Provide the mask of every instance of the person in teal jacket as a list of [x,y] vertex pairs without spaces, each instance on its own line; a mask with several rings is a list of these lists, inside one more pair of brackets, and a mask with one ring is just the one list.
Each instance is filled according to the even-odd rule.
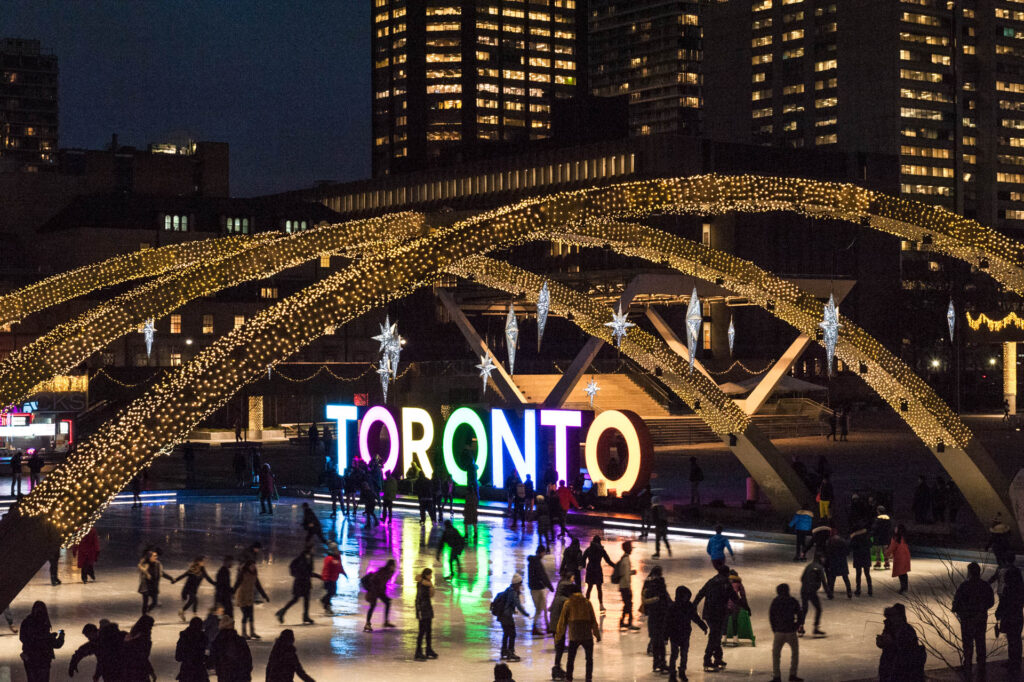
[[788,525],[789,528],[793,528],[796,534],[796,543],[795,548],[794,561],[802,560],[806,560],[806,541],[813,525],[813,513],[806,505],[794,514]]

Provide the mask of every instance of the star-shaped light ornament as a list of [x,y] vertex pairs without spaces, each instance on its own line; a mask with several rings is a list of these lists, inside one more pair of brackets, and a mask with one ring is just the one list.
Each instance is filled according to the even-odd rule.
[[142,332],[144,336],[147,353],[147,357],[151,357],[151,351],[153,343],[155,331],[155,320],[151,318],[145,321]]
[[620,301],[617,312],[613,312],[612,321],[603,325],[612,329],[612,335],[615,341],[617,348],[621,346],[621,341],[625,338],[630,327],[637,326],[627,320],[628,309],[626,313],[622,313],[622,305]]
[[397,372],[400,356],[405,339],[396,332],[389,343],[386,353],[389,359],[389,363],[393,378],[397,378]]
[[386,404],[389,385],[392,374],[392,370],[390,366],[390,356],[385,353],[382,357],[377,370],[376,370],[380,378],[383,397],[383,403]]
[[540,290],[536,306],[537,310],[538,332],[538,352],[540,349],[541,340],[543,336],[550,308],[550,293],[546,280]]
[[507,345],[509,368],[509,373],[514,375],[514,364],[519,332],[518,324],[513,305],[510,304],[506,320],[505,330],[505,334]]
[[703,321],[701,310],[701,306],[696,287],[694,287],[689,302],[685,319],[689,354],[689,368],[692,373],[694,364],[698,338]]
[[955,307],[952,299],[950,299],[946,315],[949,330],[949,334],[951,343],[954,343],[955,321]]
[[829,302],[824,306],[823,317],[823,321],[818,325],[823,331],[823,339],[826,350],[827,358],[827,367],[828,375],[832,376],[832,371],[839,330],[844,326],[839,323],[839,311],[834,301],[834,297],[830,294]]
[[267,366],[267,370],[268,380],[272,380],[272,364],[268,364]]
[[734,344],[736,333],[734,323],[734,318],[730,316],[730,321],[729,326],[727,332],[728,343],[730,354],[731,356],[733,354]]
[[479,371],[483,383],[482,388],[484,395],[486,392],[487,384],[492,372],[497,368],[489,355],[480,355],[481,363],[475,366]]
[[593,405],[595,396],[598,391],[601,390],[597,383],[592,376],[588,383],[584,389],[584,392],[588,395],[591,409],[593,409]]

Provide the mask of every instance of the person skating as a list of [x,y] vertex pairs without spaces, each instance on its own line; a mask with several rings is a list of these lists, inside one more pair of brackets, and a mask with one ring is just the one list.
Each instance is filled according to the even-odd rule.
[[153,617],[143,614],[133,626],[124,641],[122,652],[122,661],[124,672],[124,679],[142,682],[156,681],[156,673],[149,659],[152,646],[152,629],[154,624]]
[[[890,567],[889,557],[884,553],[891,540],[892,534],[892,521],[886,510],[885,506],[877,506],[877,513],[871,527],[872,553],[874,560],[874,570],[888,570]],[[884,568],[882,563],[884,559]]]
[[12,477],[10,494],[20,497],[22,493],[21,489],[22,485],[22,479],[23,457],[21,450],[16,450],[11,456],[9,461],[10,467],[10,472]]
[[46,604],[41,601],[35,601],[29,615],[21,622],[19,636],[22,646],[21,656],[26,673],[27,682],[49,682],[51,664],[55,657],[54,650],[62,648],[65,640],[64,631],[52,632]]
[[708,637],[703,660],[704,669],[708,672],[720,671],[726,667],[722,646],[722,640],[729,609],[729,604],[737,599],[737,595],[731,585],[728,566],[723,564],[716,575],[707,581],[698,592],[694,600],[695,609],[704,600],[702,616],[708,627]]
[[647,484],[641,492],[637,496],[637,505],[640,517],[640,526],[639,539],[644,542],[648,539],[652,518],[651,514],[652,510],[652,503],[654,498],[650,484]]
[[521,604],[522,582],[522,577],[515,573],[508,588],[495,597],[491,605],[491,612],[497,619],[502,628],[501,659],[506,661],[517,662],[521,660],[515,651],[516,629],[514,617],[517,610],[529,619],[530,615]]
[[729,604],[729,614],[726,625],[725,636],[726,643],[732,646],[738,646],[739,640],[744,639],[749,640],[752,645],[757,645],[751,622],[751,608],[747,599],[745,588],[737,571],[733,568],[729,575],[730,583],[736,594],[736,599]]
[[391,599],[387,594],[387,585],[396,570],[396,559],[389,559],[384,566],[376,571],[366,574],[361,580],[361,584],[366,591],[366,599],[369,605],[363,632],[372,632],[371,620],[378,601],[383,602],[385,607],[384,616],[384,627],[389,628],[395,627],[389,619],[391,604]]
[[598,596],[600,612],[605,613],[605,608],[603,602],[603,591],[602,587],[604,578],[601,565],[602,560],[614,569],[615,566],[602,544],[601,536],[595,535],[592,539],[590,544],[584,552],[585,567],[585,581],[587,585],[586,598],[590,599],[592,590],[596,587]]
[[801,636],[805,634],[804,624],[808,611],[808,605],[814,606],[815,614],[813,634],[817,637],[825,636],[825,632],[820,627],[822,608],[818,592],[823,585],[826,589],[826,594],[831,595],[828,585],[827,576],[823,566],[824,556],[815,553],[813,558],[805,568],[801,576],[801,588],[800,592],[801,610],[801,622],[797,633]]
[[988,583],[981,579],[981,569],[978,563],[972,562],[967,567],[967,579],[959,585],[955,593],[951,609],[959,620],[963,653],[964,675],[967,680],[971,680],[972,654],[976,653],[978,678],[984,681],[986,672],[986,637],[988,613],[995,601],[992,589]]
[[321,522],[307,502],[304,502],[302,506],[303,510],[303,516],[301,526],[306,533],[305,541],[308,545],[315,537],[319,539],[321,543],[326,544],[327,541],[324,535]]
[[335,470],[329,470],[326,475],[327,488],[331,499],[332,510],[331,510],[332,516],[335,515],[340,507],[342,514],[347,514],[346,505],[344,494],[344,481],[342,476]]
[[194,616],[197,612],[197,592],[204,579],[216,588],[216,583],[208,574],[204,566],[205,556],[198,556],[191,563],[185,572],[173,579],[172,584],[184,579],[185,583],[181,593],[183,604],[178,614],[182,621],[186,622],[185,613],[191,608]]
[[[675,599],[669,607],[667,622],[667,635],[670,643],[669,674],[669,682],[687,682],[686,668],[688,663],[688,654],[693,623],[697,625],[704,633],[708,632],[708,627],[698,614],[696,608],[691,601],[691,592],[686,586],[677,586],[675,595]],[[678,660],[678,677],[677,674],[677,658]]]
[[672,556],[671,548],[668,541],[668,514],[667,510],[659,497],[652,498],[651,514],[651,518],[656,540],[656,548],[652,558],[660,558],[660,546],[663,541],[668,555]]
[[582,586],[581,574],[584,566],[584,559],[579,540],[574,537],[569,546],[563,551],[561,563],[559,569],[560,573],[572,575],[576,584]]
[[849,578],[849,567],[848,563],[849,547],[846,541],[833,528],[831,537],[827,541],[825,554],[826,558],[829,587],[828,591],[830,600],[834,595],[836,578],[841,578],[845,586],[848,599],[852,599],[853,595]]
[[552,522],[550,504],[544,495],[537,495],[534,503],[538,534],[542,544],[547,543],[549,547],[554,544],[555,537]]
[[398,493],[398,475],[393,471],[388,473],[383,482],[381,509],[381,521],[386,524],[393,521],[393,517],[394,503]]
[[819,516],[823,519],[830,519],[831,513],[831,504],[834,498],[834,489],[829,476],[827,474],[823,476],[819,486],[817,498],[819,506]]
[[579,509],[579,505],[571,489],[566,486],[564,481],[559,481],[559,486],[556,492],[558,503],[557,507],[553,507],[558,515],[557,520],[560,526],[560,538],[568,534],[566,527],[567,516],[570,509]]
[[432,580],[432,569],[424,568],[417,580],[417,589],[415,599],[415,613],[418,623],[418,628],[416,648],[414,659],[420,661],[438,658],[438,654],[432,649],[432,621],[434,617],[434,612],[432,604],[435,589]]
[[61,548],[57,547],[51,555],[49,559],[49,567],[50,581],[52,586],[56,586],[62,584],[62,582],[59,578],[59,573],[61,554]]
[[210,647],[210,660],[217,676],[217,682],[250,682],[253,667],[251,652],[244,636],[240,636],[235,630],[233,618],[226,615],[221,617],[218,632]]
[[376,505],[379,499],[377,493],[369,481],[363,482],[360,498],[360,502],[364,510],[364,516],[367,526],[375,525],[379,525],[380,522],[376,515]]
[[908,576],[911,569],[911,558],[909,546],[906,537],[905,527],[901,524],[897,527],[885,552],[886,559],[892,561],[892,576],[898,578],[900,586],[899,593],[901,594],[907,591],[909,587]]
[[[251,638],[256,639],[262,638],[254,631],[254,606],[256,594],[260,594],[265,602],[269,603],[270,599],[259,581],[258,572],[255,561],[250,559],[245,562],[240,569],[233,590],[236,603],[239,607],[242,615],[242,638],[247,639]],[[234,634],[234,623],[233,618],[230,623],[231,630]],[[245,624],[249,624],[248,633]]]
[[264,463],[260,469],[259,486],[260,514],[273,515],[273,500],[275,489],[274,477],[271,470],[269,463]]
[[671,602],[664,579],[661,566],[654,566],[649,573],[643,585],[641,595],[644,612],[647,618],[650,647],[653,658],[653,672],[667,674],[669,670],[666,659],[667,622],[669,606]]
[[145,550],[142,558],[138,564],[139,580],[138,591],[142,597],[142,615],[147,614],[150,610],[159,606],[159,596],[160,580],[164,579],[173,584],[173,579],[163,571],[163,567],[159,559],[159,551],[154,549]]
[[451,520],[444,520],[444,530],[441,537],[436,555],[436,560],[440,563],[445,545],[449,547],[449,556],[448,563],[449,575],[444,577],[449,580],[454,579],[461,571],[461,562],[460,557],[466,546],[466,540],[454,527]]
[[337,543],[331,541],[328,546],[328,551],[324,558],[320,575],[325,589],[325,593],[321,600],[324,610],[327,615],[334,615],[331,606],[331,602],[337,591],[337,581],[340,576],[347,576],[340,558],[340,552]]
[[[551,604],[549,608],[550,616],[549,621],[557,625],[564,605],[577,587],[570,576],[562,575],[556,587]],[[564,679],[566,673],[561,667],[562,658],[568,646],[564,632],[563,635],[555,638],[555,663],[552,669],[552,679]]]
[[225,614],[233,617],[233,599],[234,593],[232,584],[231,573],[234,563],[234,559],[231,555],[226,555],[223,560],[222,566],[217,571],[214,582],[214,606],[223,608]]
[[[68,677],[73,677],[78,671],[78,666],[83,660],[89,656],[97,656],[99,629],[94,623],[87,623],[82,630],[82,635],[86,637],[86,642],[77,648],[73,654],[68,667]],[[93,679],[100,679],[99,670],[93,675]]]
[[478,516],[479,500],[477,488],[471,484],[466,491],[463,509],[464,527],[466,534],[466,539],[468,542],[471,529],[474,543],[478,541]]
[[1002,521],[1001,513],[997,513],[989,528],[989,538],[985,547],[986,552],[991,550],[997,566],[1002,566],[1011,565],[1015,562],[1016,556],[1011,547],[1012,541],[1012,532],[1010,527]]
[[186,628],[180,632],[175,651],[175,661],[180,663],[178,675],[176,679],[180,682],[208,682],[209,678],[206,666],[206,652],[208,644],[206,635],[203,628],[203,621],[198,617],[193,617]]
[[525,531],[527,525],[526,509],[527,503],[527,493],[525,483],[521,481],[517,481],[514,486],[513,495],[512,529],[516,530],[520,521]]
[[879,682],[921,682],[925,681],[924,668],[927,656],[924,648],[919,642],[914,628],[908,624],[904,605],[898,603],[883,610],[884,620],[883,632],[876,637],[876,646],[883,650],[880,657],[878,676]]
[[315,682],[313,678],[305,672],[299,660],[295,644],[294,632],[290,629],[284,629],[275,642],[271,651],[266,670],[265,682],[293,682],[296,675],[304,682]]
[[805,505],[795,513],[787,526],[794,530],[796,536],[795,545],[794,561],[801,560],[806,560],[807,543],[813,524],[814,516],[812,511],[806,507],[810,505]]
[[309,605],[312,587],[312,578],[322,579],[322,577],[314,571],[314,562],[312,548],[308,543],[301,553],[292,560],[289,566],[289,572],[293,579],[292,598],[274,614],[279,622],[283,625],[285,616],[290,607],[301,599],[303,603],[303,624],[313,624],[314,622],[309,615]]
[[433,493],[430,480],[423,471],[420,471],[418,476],[414,483],[413,489],[418,501],[420,520],[420,526],[424,525],[428,514],[428,512],[433,523],[435,515],[433,508]]
[[77,545],[71,547],[76,558],[77,567],[79,568],[82,582],[87,583],[90,576],[94,583],[96,579],[94,568],[97,561],[100,550],[98,534],[94,525],[86,534]]
[[610,581],[618,586],[623,605],[622,613],[619,623],[620,630],[626,629],[632,631],[640,631],[639,627],[635,626],[633,622],[633,598],[631,586],[632,576],[636,574],[636,570],[632,568],[631,559],[632,545],[631,541],[624,541],[622,545],[623,554],[616,564]]
[[803,613],[799,602],[790,595],[789,584],[783,583],[778,585],[776,589],[777,595],[772,601],[769,611],[769,617],[773,638],[772,655],[773,675],[772,682],[781,682],[781,655],[783,647],[787,645],[791,648],[790,674],[788,678],[790,682],[802,682],[802,678],[798,677],[799,648],[798,631],[803,619]]
[[96,654],[97,664],[93,679],[97,677],[114,682],[119,682],[124,679],[124,661],[123,652],[124,644],[127,633],[121,631],[117,624],[101,620],[97,640]]
[[851,532],[848,546],[855,573],[855,586],[854,595],[861,596],[861,583],[862,573],[866,583],[868,597],[873,595],[871,575],[871,541],[867,530],[862,528]]
[[731,558],[736,558],[728,538],[723,535],[723,527],[720,525],[715,527],[715,534],[709,538],[706,550],[715,569],[718,570],[725,565],[725,553],[727,549]]
[[924,476],[919,476],[918,483],[913,493],[912,506],[912,510],[914,514],[915,522],[919,524],[927,524],[931,523],[932,502],[932,491],[930,486]]
[[574,667],[576,655],[579,648],[583,648],[585,656],[585,681],[591,682],[593,673],[593,659],[594,641],[601,642],[601,631],[592,604],[582,594],[578,585],[572,584],[570,596],[562,608],[556,628],[556,639],[560,641],[568,632],[568,659],[566,667],[566,680],[573,680]]
[[1022,650],[1022,629],[1024,629],[1024,583],[1020,569],[1014,566],[1008,568],[1004,580],[1004,585],[995,614],[997,622],[997,633],[1005,633],[1007,644],[1007,670],[1011,679],[1019,679],[1021,670]]
[[[554,589],[543,563],[543,558],[547,555],[547,550],[543,545],[539,545],[534,555],[528,557],[527,561],[528,585],[535,610],[532,634],[536,636],[542,636],[551,631],[552,627],[547,609],[547,594]],[[547,620],[543,630],[541,626],[542,620]]]

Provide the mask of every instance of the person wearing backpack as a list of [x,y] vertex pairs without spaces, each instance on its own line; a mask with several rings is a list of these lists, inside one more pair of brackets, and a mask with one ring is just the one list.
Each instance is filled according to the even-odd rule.
[[283,624],[285,615],[289,608],[301,599],[303,600],[303,624],[313,624],[314,622],[309,615],[309,605],[312,586],[312,577],[323,580],[320,574],[314,573],[312,548],[308,543],[301,553],[292,560],[289,567],[290,573],[293,579],[292,598],[280,609],[275,614],[279,622]]
[[667,674],[669,670],[666,661],[666,643],[668,608],[671,602],[666,586],[661,566],[653,566],[643,586],[641,595],[644,612],[647,617],[650,646],[653,656],[653,672]]
[[495,597],[491,604],[490,611],[497,619],[502,628],[501,659],[512,662],[517,662],[522,659],[515,654],[516,629],[514,615],[517,610],[525,616],[531,617],[521,604],[522,578],[518,573],[513,576],[510,586]]
[[449,575],[444,579],[452,579],[459,573],[461,573],[461,566],[460,555],[464,551],[466,544],[465,538],[454,527],[451,520],[445,520],[443,533],[439,543],[436,558],[440,563],[445,545],[449,547]]
[[396,570],[396,559],[389,559],[385,565],[376,571],[366,574],[360,581],[362,586],[366,591],[366,599],[369,605],[366,621],[363,632],[373,632],[371,625],[371,620],[377,604],[378,600],[383,602],[385,606],[384,621],[384,628],[392,628],[396,626],[389,621],[391,599],[387,594],[387,585]]

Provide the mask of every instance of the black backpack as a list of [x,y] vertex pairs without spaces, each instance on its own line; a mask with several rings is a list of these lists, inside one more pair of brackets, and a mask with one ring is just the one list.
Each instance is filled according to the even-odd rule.
[[497,617],[501,617],[505,609],[508,597],[507,593],[504,591],[495,596],[490,605],[490,611],[493,616]]
[[303,555],[301,555],[294,558],[290,564],[289,569],[291,577],[299,577],[304,575],[303,563],[305,563],[305,559]]

